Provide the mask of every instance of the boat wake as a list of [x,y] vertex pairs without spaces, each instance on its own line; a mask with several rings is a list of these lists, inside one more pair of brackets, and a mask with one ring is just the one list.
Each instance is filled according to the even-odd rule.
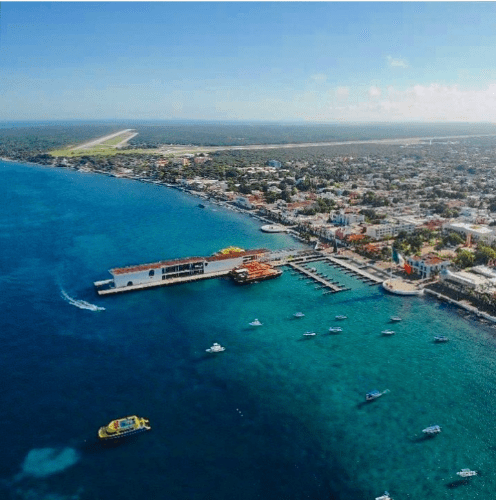
[[79,300],[72,298],[62,289],[61,292],[61,296],[70,304],[82,309],[93,311],[101,311],[106,310],[104,309],[106,308],[95,305],[83,300]]

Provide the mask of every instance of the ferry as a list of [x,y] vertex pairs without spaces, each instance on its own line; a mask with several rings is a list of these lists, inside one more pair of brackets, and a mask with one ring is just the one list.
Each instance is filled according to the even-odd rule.
[[214,343],[210,348],[206,349],[206,352],[212,353],[216,353],[225,351],[225,347],[224,347],[217,343]]
[[422,430],[423,433],[433,435],[441,432],[441,427],[438,425],[432,425],[434,426],[430,426]]
[[459,476],[464,478],[476,476],[478,473],[477,471],[471,470],[467,468],[465,468],[455,474],[459,475]]
[[102,426],[98,431],[98,436],[100,440],[107,440],[121,438],[125,437],[149,430],[151,430],[149,420],[135,416],[130,416],[119,419],[113,420],[106,426]]
[[236,283],[241,284],[258,283],[258,282],[279,277],[282,273],[282,271],[267,263],[263,262],[259,262],[254,260],[254,261],[244,263],[243,265],[232,270],[230,274]]

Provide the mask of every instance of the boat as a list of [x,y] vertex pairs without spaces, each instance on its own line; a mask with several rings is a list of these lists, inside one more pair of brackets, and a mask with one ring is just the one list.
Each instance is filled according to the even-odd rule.
[[391,316],[390,319],[391,322],[398,322],[402,321],[402,318],[398,316]]
[[317,269],[315,267],[311,267],[309,270],[310,272],[315,273],[317,272]]
[[262,323],[257,319],[256,319],[248,324],[251,326],[262,326]]
[[268,224],[270,225],[265,225],[260,228],[262,232],[271,233],[287,232],[287,228],[284,226],[276,224]]
[[337,320],[343,320],[347,319],[347,316],[343,315],[336,315],[335,318]]
[[217,343],[214,343],[210,348],[206,349],[206,352],[212,353],[216,353],[225,351],[225,347],[224,347]]
[[278,277],[282,275],[282,271],[267,263],[261,262],[254,260],[243,264],[243,265],[232,270],[230,274],[236,283],[241,284],[258,283],[258,282]]
[[329,332],[333,333],[337,332],[341,332],[343,331],[341,327],[330,327],[329,330]]
[[468,477],[472,477],[477,475],[478,473],[477,471],[471,470],[467,468],[465,468],[455,474],[465,478]]
[[422,430],[423,433],[428,434],[432,434],[430,435],[436,434],[441,432],[441,427],[438,425],[432,425],[434,426],[430,426]]
[[301,318],[305,316],[305,314],[301,312],[297,312],[292,315],[296,318]]
[[435,336],[434,338],[434,342],[439,343],[444,342],[448,342],[449,340],[449,338],[441,335],[442,336]]
[[316,336],[316,333],[314,332],[308,331],[303,334],[305,336]]
[[387,389],[381,392],[377,390],[373,390],[367,393],[365,397],[366,401],[371,401],[376,399],[380,397],[384,394],[385,394],[390,391]]
[[149,430],[151,430],[149,420],[135,416],[129,416],[111,421],[107,426],[102,426],[98,431],[98,436],[100,440],[107,440],[121,438],[125,437]]
[[197,205],[199,208],[206,208],[206,206],[204,204],[200,203]]
[[391,335],[395,334],[395,331],[388,329],[387,329],[380,332],[384,335]]
[[375,500],[393,500],[392,498],[386,490],[384,493],[384,494],[379,497],[376,497]]

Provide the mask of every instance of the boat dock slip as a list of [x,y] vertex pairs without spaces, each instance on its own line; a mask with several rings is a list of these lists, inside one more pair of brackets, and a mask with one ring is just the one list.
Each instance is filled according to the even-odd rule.
[[315,282],[319,283],[324,287],[329,289],[328,293],[332,293],[342,291],[349,290],[349,288],[342,287],[335,284],[335,283],[328,280],[320,276],[315,272],[311,271],[306,268],[292,262],[287,264],[294,269],[315,281]]
[[[379,277],[372,274],[359,267],[348,262],[344,260],[328,255],[322,257],[328,261],[347,270],[352,274],[358,275],[360,277],[369,282],[369,284],[374,285],[381,284],[385,278]],[[366,264],[364,267],[368,267]]]

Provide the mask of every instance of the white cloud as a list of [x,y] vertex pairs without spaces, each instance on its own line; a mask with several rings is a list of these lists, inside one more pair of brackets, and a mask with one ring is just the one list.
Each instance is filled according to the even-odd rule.
[[380,97],[381,95],[381,90],[376,86],[371,86],[368,93],[370,98],[372,99],[376,99]]
[[342,101],[348,99],[350,91],[349,87],[340,86],[335,89],[335,94],[336,98]]
[[387,58],[389,66],[394,67],[408,68],[409,66],[406,60],[402,59],[394,58],[388,54]]

